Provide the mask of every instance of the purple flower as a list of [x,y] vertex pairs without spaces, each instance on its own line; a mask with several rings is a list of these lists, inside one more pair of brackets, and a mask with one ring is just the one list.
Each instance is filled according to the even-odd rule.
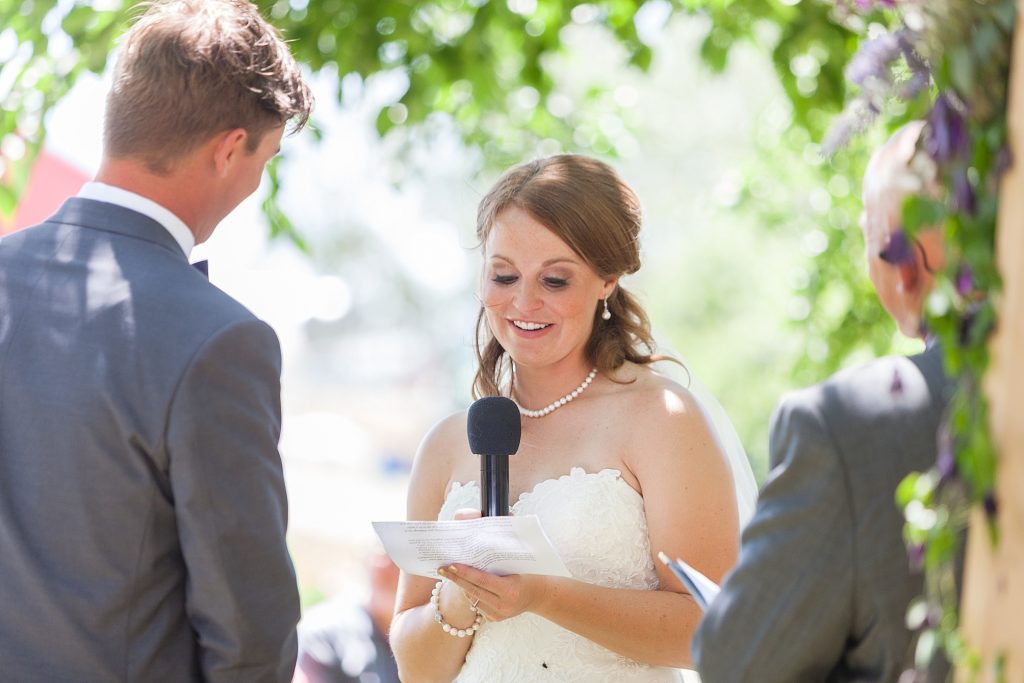
[[890,387],[890,394],[897,397],[903,393],[904,387],[899,371],[895,369]]
[[905,101],[909,101],[918,95],[921,91],[929,86],[931,81],[931,75],[925,72],[923,73],[918,72],[913,74],[909,79],[900,84],[897,94],[899,98]]
[[890,77],[890,66],[902,53],[899,38],[896,34],[886,33],[863,43],[859,48],[849,63],[846,69],[846,77],[855,84],[862,86],[871,78],[884,81],[888,81]]
[[913,543],[908,548],[908,557],[910,570],[915,572],[920,571],[924,566],[925,548],[923,544],[919,543]]
[[927,65],[915,48],[910,38],[913,34],[906,30],[902,30],[896,34],[899,47],[911,72],[912,76],[901,84],[898,93],[899,97],[904,100],[909,100],[913,98],[922,90],[931,84],[931,74]]
[[844,148],[855,135],[864,131],[877,116],[879,112],[878,107],[861,96],[852,101],[845,111],[834,120],[827,133],[821,145],[821,153],[824,158],[829,158],[838,150]]
[[879,258],[888,263],[894,265],[908,264],[914,262],[914,257],[910,243],[902,229],[894,232],[890,235],[888,244],[883,248],[879,254]]
[[986,494],[983,500],[983,507],[987,517],[991,521],[995,520],[998,510],[998,502],[994,493],[993,491]]
[[915,74],[929,74],[930,72],[927,65],[916,49],[911,38],[918,39],[918,35],[908,30],[900,30],[895,35],[897,36],[899,47],[905,58],[908,66]]
[[953,201],[954,207],[958,212],[969,215],[974,215],[976,208],[976,196],[965,168],[957,168],[952,171],[953,189]]
[[968,263],[961,263],[958,269],[955,280],[956,286],[956,290],[961,297],[967,298],[973,293],[974,287],[974,283],[973,272]]
[[936,465],[940,479],[940,483],[946,483],[956,478],[957,474],[957,466],[952,444],[952,440],[948,425],[944,425],[940,430]]
[[942,94],[937,99],[928,117],[928,124],[925,134],[924,147],[929,156],[938,164],[944,164],[955,158],[964,158],[969,148],[969,141],[964,118],[954,105],[947,94]]

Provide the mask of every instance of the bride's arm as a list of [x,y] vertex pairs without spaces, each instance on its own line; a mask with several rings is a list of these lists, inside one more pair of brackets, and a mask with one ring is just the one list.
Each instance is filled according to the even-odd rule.
[[[429,601],[436,582],[432,579],[401,573],[396,600],[396,615],[392,623],[389,639],[403,683],[417,683],[450,682],[458,675],[472,640],[471,636],[462,638],[450,636],[435,619],[435,608]],[[407,518],[411,520],[436,520],[444,499],[444,493],[452,474],[454,457],[465,449],[465,414],[460,414],[444,420],[426,436],[415,458],[407,499]],[[462,593],[456,586],[446,585],[440,595],[439,610],[448,623],[459,628],[470,626],[476,618]]]
[[[737,559],[739,534],[735,497],[729,468],[702,413],[688,392],[660,391],[632,397],[628,413],[632,418],[621,428],[633,430],[630,449],[635,455],[626,462],[641,486],[653,555],[662,550],[671,557],[680,557],[718,583]],[[535,576],[498,577],[457,564],[457,581],[472,598],[481,597],[480,605],[489,619],[508,618],[524,611],[534,612],[617,653],[644,663],[675,667],[692,667],[689,642],[701,617],[700,610],[668,569],[655,559],[661,590],[651,591],[606,588],[570,579]]]

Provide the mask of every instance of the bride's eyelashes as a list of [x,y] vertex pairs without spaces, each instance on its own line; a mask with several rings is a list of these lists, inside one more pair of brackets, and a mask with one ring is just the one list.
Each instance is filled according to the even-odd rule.
[[[570,283],[569,279],[560,277],[549,276],[541,279],[544,285],[550,289],[555,290],[561,289],[567,287]],[[496,274],[491,277],[491,281],[499,285],[511,285],[519,280],[519,276],[515,275],[502,275]]]
[[545,285],[552,289],[560,289],[565,287],[569,285],[569,280],[564,278],[552,277],[548,277],[543,279]]

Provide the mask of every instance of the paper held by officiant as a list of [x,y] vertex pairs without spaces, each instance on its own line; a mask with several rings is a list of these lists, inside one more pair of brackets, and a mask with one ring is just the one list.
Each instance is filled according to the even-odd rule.
[[475,519],[451,521],[413,521],[373,522],[373,526],[389,556],[406,573],[439,579],[436,569],[455,563],[464,564],[499,575],[522,574],[537,574],[572,577],[544,532],[536,515],[485,517]]

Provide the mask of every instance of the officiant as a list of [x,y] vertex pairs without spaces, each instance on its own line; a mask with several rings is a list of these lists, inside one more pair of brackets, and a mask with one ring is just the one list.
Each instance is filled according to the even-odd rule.
[[[909,472],[928,470],[936,461],[939,425],[952,388],[943,367],[942,352],[929,336],[922,317],[924,303],[944,262],[943,237],[937,227],[908,235],[901,226],[902,203],[912,193],[932,194],[934,185],[923,143],[932,132],[920,121],[903,126],[871,157],[864,180],[862,220],[869,275],[881,302],[904,335],[922,341],[925,350],[911,357],[890,356],[837,374],[822,383],[786,396],[774,413],[770,439],[770,475],[760,493],[754,518],[743,533],[740,563],[727,577],[691,645],[704,683],[821,681],[894,682],[913,665],[913,638],[905,623],[909,601],[922,591],[922,575],[912,568],[902,536],[903,517],[895,501],[895,489]],[[940,670],[932,680],[946,680]]]

